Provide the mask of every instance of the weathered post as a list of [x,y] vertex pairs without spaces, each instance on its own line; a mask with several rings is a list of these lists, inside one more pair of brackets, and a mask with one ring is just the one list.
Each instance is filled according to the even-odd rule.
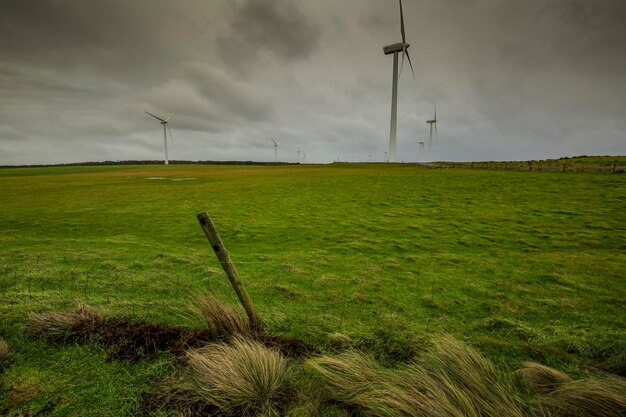
[[255,330],[260,331],[262,328],[262,322],[260,317],[254,307],[252,301],[243,284],[239,279],[238,273],[219,235],[216,230],[208,213],[204,212],[197,215],[198,220],[218,259],[219,260],[239,299],[246,312],[252,326]]
[[614,163],[613,166],[613,171],[611,172],[615,173],[616,171],[616,163]]

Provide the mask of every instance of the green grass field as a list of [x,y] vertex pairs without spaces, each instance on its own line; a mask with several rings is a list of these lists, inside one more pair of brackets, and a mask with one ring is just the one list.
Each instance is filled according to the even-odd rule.
[[109,359],[97,345],[55,346],[24,336],[24,324],[30,313],[73,308],[82,301],[111,314],[125,314],[157,322],[199,326],[185,311],[190,295],[205,288],[234,302],[235,297],[195,217],[200,211],[208,210],[267,327],[275,333],[301,338],[324,351],[330,349],[329,334],[339,332],[349,337],[352,346],[368,351],[389,367],[426,349],[433,334],[447,333],[474,346],[491,359],[511,368],[528,359],[580,375],[591,369],[612,370],[626,363],[626,176],[602,173],[495,171],[461,169],[433,170],[407,165],[336,164],[324,166],[239,167],[235,166],[140,166],[0,169],[0,334],[14,350],[13,366],[0,377],[0,414],[20,415],[45,411],[57,416],[130,415],[138,408],[138,395],[174,367],[168,355],[130,365]]

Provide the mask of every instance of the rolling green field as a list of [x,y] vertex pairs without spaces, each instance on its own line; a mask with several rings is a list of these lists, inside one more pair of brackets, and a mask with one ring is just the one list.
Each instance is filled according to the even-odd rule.
[[206,289],[235,303],[235,296],[194,216],[208,210],[268,329],[278,334],[298,337],[326,352],[331,346],[329,335],[337,332],[347,336],[351,346],[370,352],[389,367],[424,351],[433,335],[447,333],[470,344],[507,368],[531,359],[579,375],[591,370],[623,371],[626,352],[626,175],[605,173],[492,171],[462,169],[438,170],[406,165],[335,164],[324,166],[140,166],[0,169],[0,334],[14,350],[14,365],[0,376],[0,414],[14,415],[45,410],[53,415],[130,415],[138,409],[138,396],[175,366],[169,356],[127,364],[109,359],[98,345],[54,346],[24,336],[24,324],[30,313],[73,308],[82,301],[111,314],[125,314],[155,322],[200,326],[186,311],[190,295]]

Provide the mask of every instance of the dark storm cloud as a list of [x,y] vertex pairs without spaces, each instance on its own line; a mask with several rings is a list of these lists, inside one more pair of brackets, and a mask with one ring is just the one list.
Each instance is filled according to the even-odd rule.
[[3,2],[0,18],[0,58],[10,62],[19,62],[70,71],[70,75],[77,73],[93,73],[110,77],[130,79],[134,82],[150,81],[169,72],[177,63],[195,52],[199,43],[210,41],[208,19],[187,12],[203,3],[191,0],[181,2],[137,1],[28,0]]
[[292,2],[285,0],[248,0],[236,9],[227,34],[219,38],[218,47],[221,54],[227,62],[235,65],[247,62],[263,53],[268,52],[278,59],[289,61],[303,59],[309,57],[319,45],[320,29]]

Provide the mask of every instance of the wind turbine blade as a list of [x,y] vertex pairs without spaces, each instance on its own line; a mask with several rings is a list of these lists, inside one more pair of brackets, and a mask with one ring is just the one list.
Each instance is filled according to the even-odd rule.
[[401,28],[402,42],[405,43],[406,43],[405,35],[405,31],[403,15],[402,3],[401,0],[399,0],[400,12],[401,24]]
[[400,76],[402,72],[405,56],[406,54],[406,56],[409,61],[413,75],[413,79],[415,77],[414,72],[406,44],[405,26],[404,23],[402,3],[401,0],[399,0],[401,27],[401,31],[403,47],[402,54],[402,60],[399,75]]
[[174,112],[170,113],[170,115],[166,118],[165,122],[169,122],[169,121],[174,114]]
[[277,146],[277,142],[273,139],[271,139],[273,142],[275,146]]
[[437,120],[437,113],[436,104],[435,102],[434,111],[434,119],[436,123]]
[[146,113],[151,116],[163,122],[167,122],[166,121],[159,117],[153,114],[146,111],[145,113]]
[[173,145],[173,135],[172,137],[171,131],[169,127],[169,124],[166,123],[165,126],[167,127],[167,131],[169,132],[171,144]]
[[415,78],[415,74],[413,69],[412,64],[409,53],[408,54],[408,49],[406,49],[406,55],[412,72],[413,78]]

